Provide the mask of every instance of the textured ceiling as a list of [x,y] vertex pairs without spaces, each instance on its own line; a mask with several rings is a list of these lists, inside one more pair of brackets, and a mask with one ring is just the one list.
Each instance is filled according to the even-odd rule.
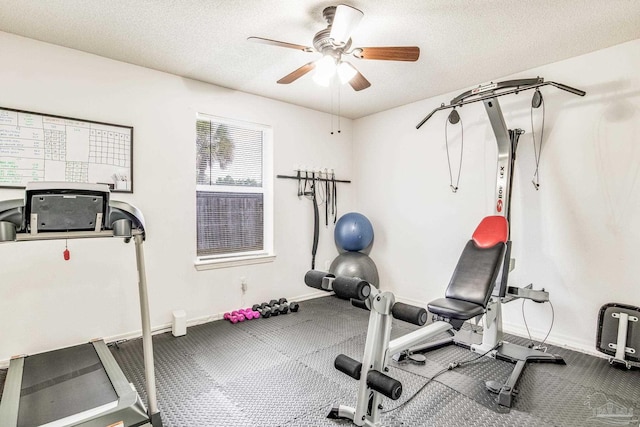
[[246,37],[257,36],[310,46],[314,34],[326,26],[321,10],[339,2],[310,0],[69,0],[0,0],[0,30],[134,64],[323,111],[337,113],[338,96],[341,116],[356,118],[436,95],[490,81],[506,75],[640,38],[640,0],[350,0],[345,3],[364,11],[364,18],[352,37],[354,46],[418,45],[421,50],[420,59],[414,63],[355,59],[351,61],[373,85],[367,89],[356,93],[348,86],[333,89],[316,86],[309,74],[288,85],[275,84],[277,80],[304,64],[318,58],[319,54],[248,42]]

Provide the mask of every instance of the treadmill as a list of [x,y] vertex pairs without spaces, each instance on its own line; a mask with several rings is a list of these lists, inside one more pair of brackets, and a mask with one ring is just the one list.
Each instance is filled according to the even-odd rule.
[[161,416],[157,406],[152,342],[143,249],[145,234],[144,217],[138,209],[127,203],[110,200],[109,186],[102,184],[51,182],[39,182],[27,184],[25,199],[0,201],[0,242],[115,237],[135,242],[138,276],[148,412],[133,385],[129,383],[104,341],[97,340],[84,344],[29,356],[25,355],[16,356],[11,359],[0,404],[0,427],[66,426],[111,427],[162,426]]

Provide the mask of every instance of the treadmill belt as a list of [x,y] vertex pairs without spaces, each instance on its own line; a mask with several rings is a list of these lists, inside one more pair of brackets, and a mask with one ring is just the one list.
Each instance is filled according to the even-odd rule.
[[18,427],[32,427],[44,424],[86,411],[116,401],[117,395],[92,344],[88,343],[72,347],[27,357],[24,362],[24,369],[18,418]]

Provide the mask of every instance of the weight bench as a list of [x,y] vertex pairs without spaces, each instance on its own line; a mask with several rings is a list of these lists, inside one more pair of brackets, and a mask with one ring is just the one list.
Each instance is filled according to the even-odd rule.
[[[396,361],[408,359],[419,362],[423,361],[415,356],[452,344],[466,348],[476,353],[516,364],[507,382],[487,381],[486,386],[489,391],[498,395],[497,401],[501,406],[511,407],[517,384],[526,364],[530,362],[541,362],[565,364],[563,357],[503,341],[501,305],[522,297],[539,302],[548,301],[548,292],[541,290],[533,290],[532,285],[522,288],[507,285],[510,262],[511,243],[508,239],[508,222],[503,216],[488,216],[481,221],[462,253],[445,294],[445,298],[438,299],[429,303],[427,307],[437,321],[444,321],[452,324],[451,337],[407,349],[393,356]],[[482,334],[472,330],[461,330],[463,323],[484,314],[484,330]]]
[[[516,367],[508,381],[503,385],[494,381],[488,382],[487,387],[498,394],[498,404],[510,406],[516,383],[527,361],[565,362],[556,356],[503,342],[500,304],[503,297],[492,297],[495,288],[506,294],[510,246],[507,221],[503,216],[492,216],[484,218],[464,248],[444,297],[428,304],[429,311],[434,315],[434,321],[426,326],[427,313],[424,308],[396,302],[393,293],[380,291],[359,278],[335,277],[331,274],[312,270],[305,275],[305,282],[308,286],[327,291],[334,291],[340,298],[350,298],[354,306],[371,310],[362,363],[342,354],[335,359],[334,367],[360,382],[356,407],[338,406],[333,408],[327,418],[351,419],[356,426],[380,427],[381,394],[395,401],[402,395],[402,384],[387,375],[389,357],[397,360],[414,359],[416,354],[450,344],[459,344],[485,355],[516,363]],[[464,322],[485,315],[485,330],[481,344],[466,344],[456,337]],[[396,339],[390,340],[392,317],[423,327]],[[530,297],[542,301],[548,294],[543,291],[509,289],[509,296],[504,298]],[[453,334],[451,338],[424,345],[430,338],[447,331]]]

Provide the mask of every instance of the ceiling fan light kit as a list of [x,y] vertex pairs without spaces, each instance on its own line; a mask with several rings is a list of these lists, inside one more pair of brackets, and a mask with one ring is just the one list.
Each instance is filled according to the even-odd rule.
[[[330,37],[335,45],[338,46],[344,45],[349,41],[351,33],[357,28],[364,15],[363,12],[350,6],[344,5],[338,5],[335,9],[335,14],[329,24],[331,27]],[[329,7],[324,10],[330,9]]]
[[322,58],[315,62],[315,69],[313,77],[314,82],[322,86],[327,87],[336,73],[336,67],[337,69],[335,58],[329,55],[322,56]]
[[358,59],[371,60],[416,61],[419,57],[419,46],[369,47],[357,47],[351,50],[352,41],[351,36],[363,18],[363,12],[348,5],[329,6],[323,10],[323,16],[328,24],[326,28],[316,33],[313,39],[312,47],[258,37],[248,37],[249,41],[300,50],[304,52],[316,52],[322,55],[320,59],[306,64],[277,81],[280,84],[289,84],[315,69],[313,76],[313,81],[322,86],[329,86],[336,74],[342,84],[349,83],[356,92],[370,87],[371,83],[350,63],[343,60],[343,56],[350,55]]

